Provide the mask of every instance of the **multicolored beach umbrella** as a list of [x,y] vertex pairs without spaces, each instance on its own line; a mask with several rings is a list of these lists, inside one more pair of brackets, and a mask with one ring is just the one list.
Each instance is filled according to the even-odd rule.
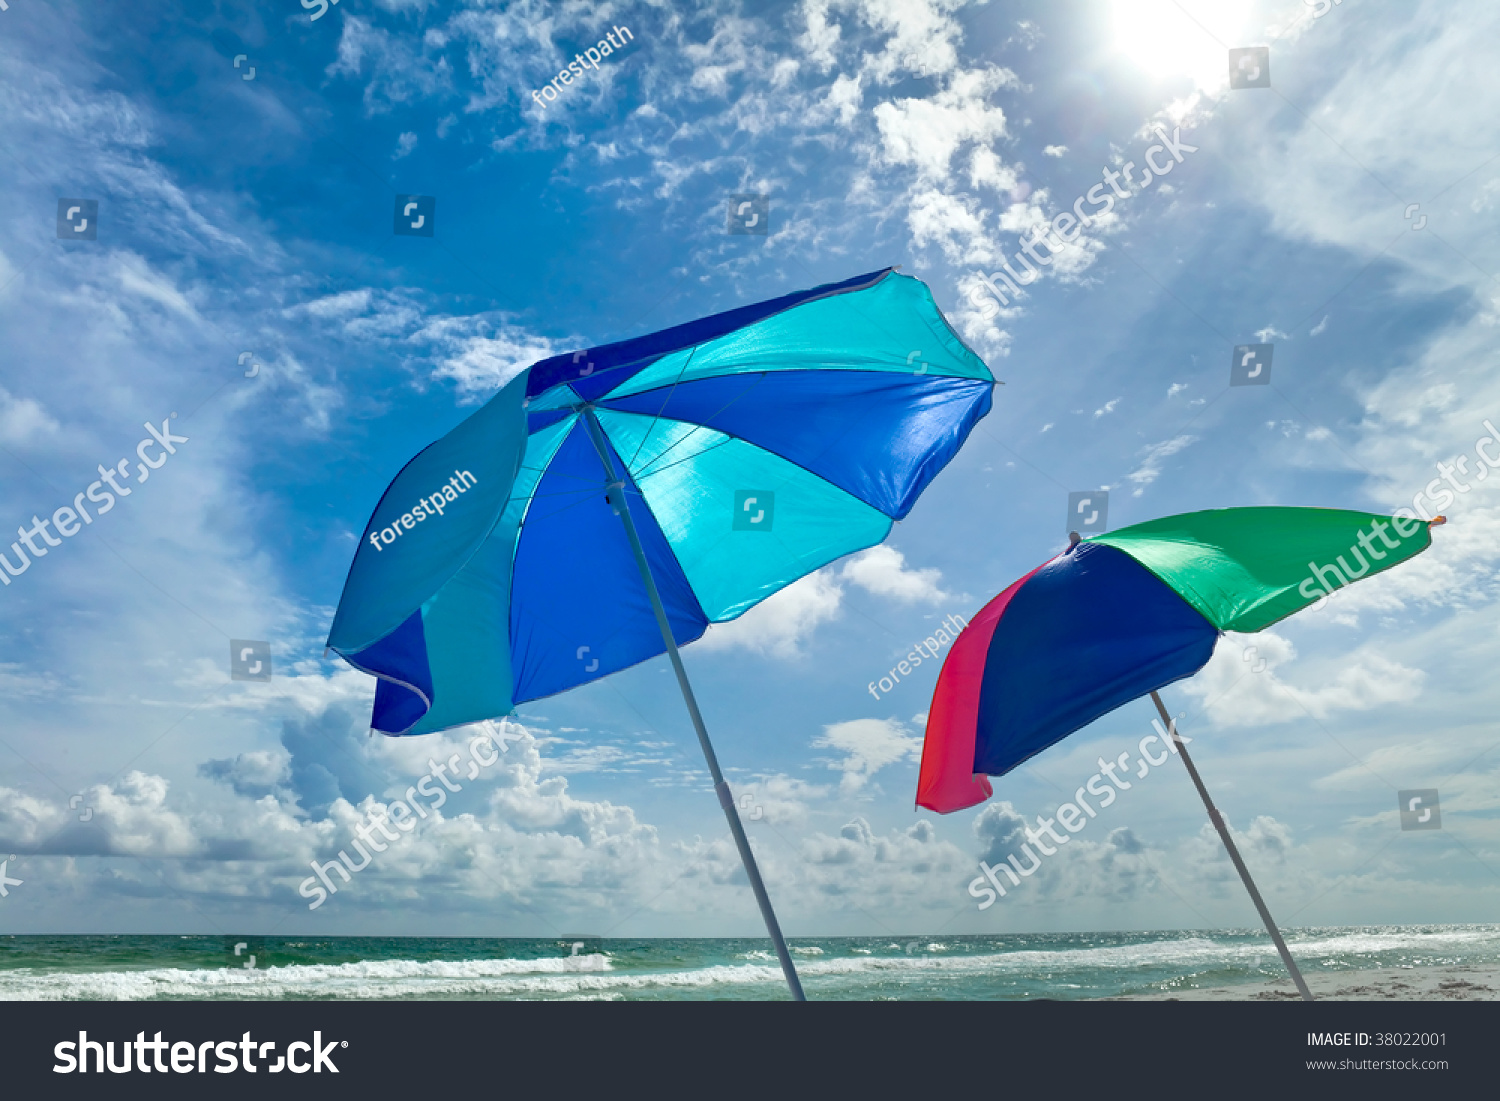
[[1258,632],[1351,583],[1410,559],[1431,544],[1430,527],[1445,520],[1420,521],[1408,510],[1393,517],[1351,511],[1307,508],[1254,507],[1203,511],[1151,521],[1081,541],[1074,532],[1069,549],[1009,587],[981,610],[955,641],[942,669],[929,713],[917,794],[918,804],[944,814],[977,804],[994,794],[987,776],[1000,776],[1103,715],[1140,696],[1150,694],[1173,752],[1182,760],[1218,834],[1302,999],[1312,1001],[1312,995],[1158,692],[1204,667],[1222,631]]
[[715,784],[795,997],[800,989],[676,649],[805,575],[849,553],[880,543],[990,409],[994,381],[987,367],[951,329],[922,282],[887,269],[701,319],[637,338],[553,357],[533,365],[463,423],[412,460],[387,490],[361,538],[328,643],[351,664],[378,677],[372,727],[391,735],[416,735],[508,714],[515,706],[579,686],[665,653],[670,656]]
[[1252,507],[1202,511],[1152,521],[1084,539],[1012,585],[983,608],[954,642],[939,678],[929,714],[917,795],[917,804],[945,814],[979,803],[993,795],[987,776],[999,776],[1117,707],[1197,672],[1209,660],[1221,631],[1258,632],[1324,597],[1325,593],[1403,562],[1430,546],[1429,524],[1421,520],[1318,508]]
[[619,493],[628,502],[678,646],[700,638],[710,624],[729,621],[798,578],[854,551],[880,543],[991,407],[992,375],[951,330],[923,283],[889,269],[705,318],[651,335],[542,360],[402,470],[380,501],[361,540],[330,635],[329,647],[379,679],[372,728],[390,734],[420,734],[507,714],[517,705],[568,690],[660,655],[666,650],[617,511]]

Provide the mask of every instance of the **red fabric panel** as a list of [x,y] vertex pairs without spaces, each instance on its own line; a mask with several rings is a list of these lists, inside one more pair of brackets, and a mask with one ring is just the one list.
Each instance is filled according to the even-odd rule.
[[916,803],[939,813],[949,813],[981,803],[994,793],[987,776],[973,773],[981,686],[987,658],[994,631],[1015,593],[1042,567],[1038,567],[990,601],[959,635],[952,646],[941,671],[928,715]]

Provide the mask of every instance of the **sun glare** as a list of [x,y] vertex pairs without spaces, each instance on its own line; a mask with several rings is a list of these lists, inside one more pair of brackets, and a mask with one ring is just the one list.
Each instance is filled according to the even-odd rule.
[[1201,88],[1212,88],[1227,81],[1227,47],[1260,44],[1239,40],[1248,27],[1252,0],[1119,0],[1111,0],[1115,48],[1154,80],[1186,74]]

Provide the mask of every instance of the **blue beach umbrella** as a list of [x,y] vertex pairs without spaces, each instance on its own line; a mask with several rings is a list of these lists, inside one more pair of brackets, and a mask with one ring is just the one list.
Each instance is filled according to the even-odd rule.
[[520,704],[568,690],[660,655],[669,655],[729,824],[794,997],[802,992],[677,650],[703,635],[709,624],[729,621],[802,576],[852,552],[880,543],[990,408],[994,380],[986,365],[954,334],[922,282],[887,269],[626,340],[539,361],[403,469],[381,498],[356,553],[327,644],[352,665],[379,677],[371,727],[391,735],[418,735],[508,714]]

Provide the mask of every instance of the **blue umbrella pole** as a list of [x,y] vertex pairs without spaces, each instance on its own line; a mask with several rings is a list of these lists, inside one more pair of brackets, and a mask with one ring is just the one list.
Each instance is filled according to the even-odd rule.
[[1158,692],[1153,690],[1151,697],[1157,708],[1163,723],[1173,739],[1175,750],[1181,758],[1229,855],[1303,1000],[1310,1002],[1314,999],[1235,845],[1225,822],[1213,803],[1199,774],[1182,742]]
[[600,426],[591,408],[585,406],[582,410],[591,439],[602,461],[609,480],[609,501],[621,519],[705,758],[720,802],[794,1001],[806,999],[727,783],[723,776],[671,630],[668,618],[630,512],[622,481],[615,469]]

